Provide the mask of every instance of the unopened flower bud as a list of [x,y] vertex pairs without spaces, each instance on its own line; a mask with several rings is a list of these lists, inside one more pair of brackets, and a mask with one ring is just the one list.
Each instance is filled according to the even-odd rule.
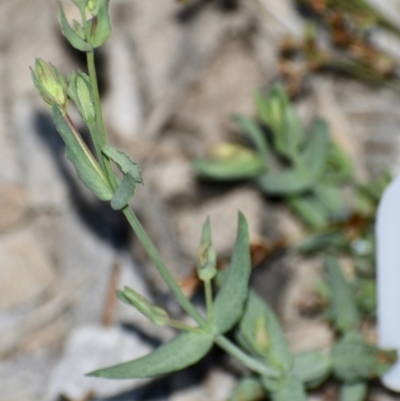
[[51,107],[54,103],[63,108],[65,107],[68,99],[66,82],[60,73],[51,63],[47,63],[42,59],[38,58],[35,63],[34,69],[31,68],[32,78],[35,86],[41,96],[47,105]]
[[198,277],[203,281],[208,281],[214,278],[217,272],[216,268],[217,260],[217,256],[215,250],[212,246],[211,237],[211,230],[210,221],[208,217],[203,227],[201,242],[197,252],[198,260],[197,265],[197,269]]
[[100,0],[89,0],[87,3],[86,7],[87,9],[92,15],[97,16],[98,13],[100,8],[101,2]]
[[136,292],[136,291],[129,287],[124,287],[124,291],[117,291],[117,297],[124,302],[136,308],[140,312],[148,318],[154,324],[159,326],[163,326],[168,322],[169,318],[167,312],[163,309],[152,304],[146,299],[141,295]]
[[74,71],[69,77],[69,82],[68,93],[69,95],[76,105],[81,116],[84,121],[89,124],[93,123],[95,120],[95,111],[93,97],[89,77],[85,73],[78,71]]

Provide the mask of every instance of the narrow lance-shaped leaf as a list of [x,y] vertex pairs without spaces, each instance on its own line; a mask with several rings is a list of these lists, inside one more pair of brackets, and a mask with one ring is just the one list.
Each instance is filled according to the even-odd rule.
[[340,190],[337,186],[322,183],[318,183],[314,189],[315,195],[323,205],[329,213],[331,217],[339,217],[345,215],[346,211],[343,195]]
[[88,374],[88,376],[92,376],[113,379],[120,379],[143,378],[156,376],[180,370],[194,364],[207,354],[213,344],[213,337],[207,334],[187,333],[179,335],[169,342],[163,345],[153,352],[145,356],[135,360],[95,371]]
[[122,152],[109,145],[105,145],[102,149],[102,152],[116,164],[124,175],[124,176],[115,193],[111,201],[111,205],[113,209],[118,210],[123,209],[131,200],[135,192],[136,184],[139,183],[143,183],[143,181],[139,167],[136,163],[132,162],[128,156]]
[[241,336],[254,353],[262,357],[270,365],[282,371],[289,372],[292,366],[293,360],[288,344],[278,321],[274,313],[268,306],[254,291],[250,291],[246,305],[245,311],[240,322],[239,328]]
[[69,24],[67,20],[64,12],[63,7],[60,1],[58,1],[58,16],[61,27],[62,32],[72,46],[77,49],[81,51],[88,52],[94,48],[89,44],[78,35]]
[[270,168],[269,152],[269,148],[264,134],[262,130],[258,124],[254,121],[244,116],[240,115],[235,115],[234,119],[237,124],[241,126],[241,127],[245,133],[249,138],[257,150],[264,161],[267,168]]
[[214,328],[216,334],[222,334],[230,330],[239,319],[242,314],[243,310],[248,294],[248,285],[251,269],[251,263],[249,245],[249,241],[248,226],[245,218],[243,214],[239,212],[237,236],[230,265],[223,284],[216,298],[214,305]]
[[334,324],[340,332],[347,332],[356,329],[359,321],[356,305],[350,287],[343,274],[340,268],[340,266],[336,258],[332,257],[326,257],[325,264],[329,277],[329,281],[332,292],[332,296],[330,310]]
[[280,172],[273,172],[267,173],[258,178],[257,181],[262,191],[269,195],[286,196],[302,193],[311,189],[315,184],[314,178],[304,169],[291,169]]
[[301,219],[309,226],[315,228],[319,228],[327,225],[329,221],[329,214],[326,209],[316,197],[314,193],[309,194],[291,197],[287,201],[289,206],[298,216]]
[[308,170],[311,176],[315,179],[319,179],[322,175],[324,173],[328,155],[329,143],[329,130],[325,121],[319,118],[314,121],[312,132],[312,136],[306,147],[301,154],[300,159],[302,163]]
[[52,108],[54,119],[57,129],[66,145],[66,156],[73,164],[81,181],[102,200],[111,200],[113,193],[102,171],[93,157],[89,153],[89,151],[84,143],[79,143],[77,138],[74,134],[64,118],[60,107],[54,104]]
[[192,165],[199,175],[208,178],[218,180],[238,180],[256,177],[265,171],[265,163],[261,156],[254,151],[238,144],[228,143],[224,143],[213,149],[213,153],[211,159],[198,158],[193,161]]

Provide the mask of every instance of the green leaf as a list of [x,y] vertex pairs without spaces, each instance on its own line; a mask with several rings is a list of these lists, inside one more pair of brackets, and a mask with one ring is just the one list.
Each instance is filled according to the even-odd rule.
[[335,186],[327,184],[319,183],[314,189],[315,196],[322,204],[331,217],[342,217],[348,213],[345,207],[345,203],[341,191]]
[[293,160],[296,158],[298,153],[300,144],[304,141],[304,133],[301,121],[296,112],[291,104],[288,98],[288,104],[284,110],[283,131],[281,134],[281,140],[277,142],[277,150],[282,154]]
[[244,116],[240,115],[235,115],[234,119],[237,124],[240,125],[243,130],[247,135],[255,147],[266,164],[267,168],[270,168],[269,151],[269,147],[264,134],[262,130],[257,123],[250,119]]
[[297,245],[297,249],[301,252],[306,254],[310,254],[321,251],[332,250],[337,250],[342,251],[348,249],[349,243],[348,239],[342,229],[336,229],[328,232],[318,233],[312,234],[303,240]]
[[93,50],[92,46],[80,37],[72,28],[69,24],[66,18],[61,2],[58,0],[58,18],[61,25],[61,29],[63,34],[67,39],[72,46],[77,49],[81,51],[88,52]]
[[340,401],[364,401],[366,397],[367,393],[367,384],[364,382],[360,382],[358,383],[348,384],[344,384],[341,386],[340,393]]
[[124,153],[109,145],[105,145],[102,149],[102,152],[116,164],[124,175],[124,176],[111,201],[111,205],[114,210],[121,210],[128,204],[134,195],[137,183],[143,183],[141,172],[139,166],[135,163]]
[[256,177],[265,171],[265,163],[260,156],[246,148],[242,147],[236,147],[238,151],[235,151],[227,157],[222,157],[216,160],[198,158],[192,161],[192,165],[198,174],[204,177],[219,180],[239,180]]
[[280,384],[280,388],[275,391],[272,391],[270,396],[272,401],[307,401],[307,398],[304,387],[300,380],[296,376],[290,375],[284,382]]
[[285,372],[289,372],[292,366],[293,360],[288,344],[278,321],[274,313],[267,305],[254,291],[250,291],[248,299],[246,304],[245,311],[240,322],[239,329],[241,338],[245,341],[249,348],[257,355],[262,357],[269,365]]
[[112,29],[109,12],[108,10],[109,4],[109,0],[100,0],[100,4],[97,16],[95,17],[96,21],[95,24],[94,35],[90,39],[90,44],[95,48],[99,47],[104,44],[111,35]]
[[327,225],[329,221],[329,215],[324,207],[314,194],[311,194],[294,197],[292,197],[287,200],[288,204],[299,217],[308,225],[313,228],[319,228],[323,227]]
[[248,283],[251,271],[251,264],[249,242],[248,226],[244,216],[240,211],[238,219],[238,226],[236,242],[234,248],[230,265],[223,284],[214,302],[214,329],[216,334],[222,334],[230,330],[241,317],[248,294]]
[[325,264],[329,277],[329,281],[332,293],[332,296],[330,308],[330,315],[332,316],[333,322],[338,331],[343,332],[348,332],[356,329],[358,325],[359,321],[358,313],[353,295],[351,289],[342,272],[339,263],[336,258],[330,256],[325,258]]
[[293,368],[292,373],[301,380],[301,382],[309,388],[316,388],[332,373],[332,360],[329,354],[316,351],[309,351],[296,355],[294,358]]
[[265,397],[265,392],[263,387],[258,379],[254,377],[246,377],[239,382],[234,389],[229,401],[262,401]]
[[303,169],[292,169],[280,172],[273,172],[267,173],[258,178],[257,181],[262,191],[269,195],[282,196],[286,196],[298,194],[312,189],[315,183],[313,178]]
[[58,105],[54,104],[52,108],[54,119],[57,129],[66,145],[66,156],[73,164],[81,181],[102,200],[109,200],[113,197],[113,193],[102,171],[95,160],[90,154],[86,146],[83,141],[80,143],[64,118],[61,110]]
[[92,376],[113,379],[121,379],[142,378],[151,377],[164,374],[183,369],[198,362],[211,348],[213,344],[213,337],[207,334],[187,333],[179,335],[169,342],[163,345],[153,352],[145,356],[135,360],[95,371],[88,374],[88,376]]
[[397,359],[396,351],[387,351],[381,350],[376,347],[366,343],[358,333],[351,332],[346,334],[332,349],[332,357],[335,377],[347,383],[353,383],[381,376],[389,370],[392,365]]
[[312,136],[306,147],[300,155],[300,159],[304,167],[309,171],[310,175],[316,180],[320,178],[324,172],[327,160],[329,145],[329,130],[325,121],[319,118],[314,121],[312,132]]

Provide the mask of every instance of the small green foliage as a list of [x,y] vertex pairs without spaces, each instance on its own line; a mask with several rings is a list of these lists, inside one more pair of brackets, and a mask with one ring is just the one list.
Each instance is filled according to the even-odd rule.
[[114,210],[120,210],[126,207],[134,195],[137,183],[143,184],[143,180],[139,166],[135,163],[131,161],[129,157],[124,153],[109,145],[105,145],[102,150],[103,153],[117,165],[124,176],[115,193],[111,201],[111,205]]
[[237,236],[230,265],[222,286],[214,302],[214,329],[216,334],[223,334],[230,330],[237,322],[242,314],[248,294],[249,288],[249,281],[251,269],[251,264],[249,246],[249,239],[247,222],[243,214],[239,212],[238,223]]
[[124,379],[152,377],[183,369],[197,362],[208,353],[213,344],[213,337],[207,334],[187,333],[179,335],[153,352],[145,356],[135,360],[95,371],[88,374],[88,376],[92,376],[113,379]]
[[347,383],[356,383],[365,380],[367,380],[381,376],[388,371],[391,366],[396,360],[397,356],[395,351],[383,351],[374,346],[367,344],[358,333],[348,333],[333,347],[332,354],[334,373],[337,378]]
[[113,196],[112,190],[103,172],[98,164],[89,151],[77,132],[74,132],[73,128],[67,117],[58,105],[54,104],[53,105],[52,109],[56,126],[66,145],[66,156],[73,164],[81,181],[96,195],[102,200],[111,200]]
[[356,330],[359,323],[359,318],[357,309],[353,295],[350,286],[347,282],[342,272],[338,261],[333,257],[327,257],[325,260],[325,264],[329,277],[329,282],[331,290],[331,302],[330,315],[336,329],[340,332],[344,333]]
[[81,36],[82,30],[78,29],[75,23],[75,29],[71,27],[66,18],[63,7],[60,1],[58,1],[58,18],[61,25],[61,29],[63,34],[71,45],[78,50],[86,52],[92,51],[93,47],[83,38]]

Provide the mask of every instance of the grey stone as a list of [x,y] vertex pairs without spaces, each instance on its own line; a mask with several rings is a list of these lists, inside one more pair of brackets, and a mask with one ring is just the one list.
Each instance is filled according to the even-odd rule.
[[41,238],[37,236],[36,225],[32,225],[22,229],[0,237],[0,275],[2,278],[0,281],[0,308],[4,310],[29,302],[40,295],[51,287],[55,281],[56,275],[51,262],[51,256],[46,251],[41,242]]
[[0,181],[0,233],[9,229],[22,222],[26,215],[28,203],[26,192],[22,186]]
[[49,380],[49,384],[45,401],[55,401],[60,394],[64,394],[72,399],[82,399],[88,392],[92,391],[99,397],[108,397],[134,388],[146,383],[147,379],[125,380],[111,380],[89,377],[85,377],[85,374],[97,369],[140,357],[151,351],[151,347],[136,335],[132,333],[128,333],[117,327],[106,328],[96,325],[83,325],[75,328],[68,339],[63,356],[53,371]]

